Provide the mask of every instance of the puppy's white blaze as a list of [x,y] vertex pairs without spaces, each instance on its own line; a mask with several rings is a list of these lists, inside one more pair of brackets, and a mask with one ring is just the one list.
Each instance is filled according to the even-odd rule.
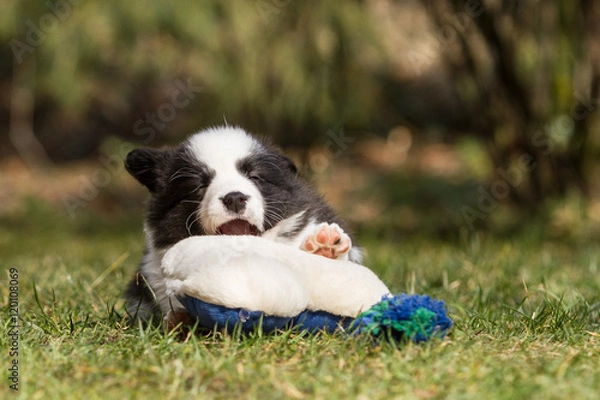
[[212,129],[205,130],[190,137],[188,141],[188,145],[193,154],[199,161],[207,164],[217,171],[229,174],[236,171],[235,162],[249,155],[258,144],[255,139],[250,136],[243,130],[239,128],[225,127],[226,128]]
[[[188,141],[188,147],[193,155],[198,161],[207,165],[215,171],[215,176],[209,186],[200,207],[200,219],[204,229],[209,234],[215,234],[219,226],[236,218],[243,218],[263,231],[264,211],[264,201],[260,192],[250,179],[240,173],[236,165],[238,161],[250,155],[253,150],[259,145],[255,140],[242,129],[230,127],[215,129],[209,129],[193,136]],[[241,215],[237,215],[227,210],[221,200],[226,194],[237,191],[241,192],[249,197],[244,211]]]

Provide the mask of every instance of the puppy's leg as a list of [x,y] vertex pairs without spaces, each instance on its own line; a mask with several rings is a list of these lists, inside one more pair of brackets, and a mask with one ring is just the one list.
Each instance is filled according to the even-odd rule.
[[313,231],[307,235],[301,245],[301,249],[308,252],[333,259],[344,260],[348,260],[349,253],[352,247],[351,238],[335,223],[321,223],[316,225]]
[[179,327],[185,328],[190,327],[194,324],[195,320],[190,315],[187,311],[169,311],[162,321],[165,327],[169,332],[174,330]]

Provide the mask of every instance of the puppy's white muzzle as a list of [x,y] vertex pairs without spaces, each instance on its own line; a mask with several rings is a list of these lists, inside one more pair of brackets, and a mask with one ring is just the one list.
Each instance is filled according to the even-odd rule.
[[217,171],[217,175],[210,184],[200,205],[200,222],[207,234],[218,234],[218,228],[223,225],[231,221],[238,219],[244,220],[263,232],[264,208],[263,199],[261,193],[251,180],[243,176],[236,171],[228,176],[219,176],[219,171]]

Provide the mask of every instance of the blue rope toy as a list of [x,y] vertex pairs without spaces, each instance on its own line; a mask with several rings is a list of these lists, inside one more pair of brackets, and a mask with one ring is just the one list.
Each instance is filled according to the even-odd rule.
[[359,332],[366,333],[378,338],[384,337],[398,342],[404,339],[409,339],[416,343],[427,341],[433,338],[443,339],[453,324],[452,320],[447,315],[444,302],[425,295],[412,295],[402,294],[398,296],[388,296],[365,312],[358,315],[354,325],[359,326]]
[[254,236],[198,236],[185,239],[174,246],[163,257],[161,267],[166,281],[166,292],[171,304],[179,305],[175,312],[185,311],[197,320],[199,326],[208,329],[226,330],[232,333],[236,328],[246,333],[259,329],[266,333],[278,330],[293,329],[311,332],[340,330],[355,335],[368,335],[376,340],[424,342],[435,338],[443,339],[453,324],[447,314],[444,302],[425,295],[391,295],[386,285],[367,267],[347,261],[331,259],[307,253],[295,248]]

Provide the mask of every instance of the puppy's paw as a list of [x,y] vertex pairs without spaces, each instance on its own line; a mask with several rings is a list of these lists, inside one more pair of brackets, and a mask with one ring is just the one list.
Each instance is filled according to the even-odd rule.
[[187,311],[169,311],[163,320],[163,324],[166,329],[170,332],[182,328],[184,329],[193,325],[195,321],[194,320]]
[[316,226],[313,232],[306,237],[301,246],[301,249],[310,253],[334,259],[338,259],[347,260],[349,252],[352,246],[350,237],[335,223],[321,223]]

